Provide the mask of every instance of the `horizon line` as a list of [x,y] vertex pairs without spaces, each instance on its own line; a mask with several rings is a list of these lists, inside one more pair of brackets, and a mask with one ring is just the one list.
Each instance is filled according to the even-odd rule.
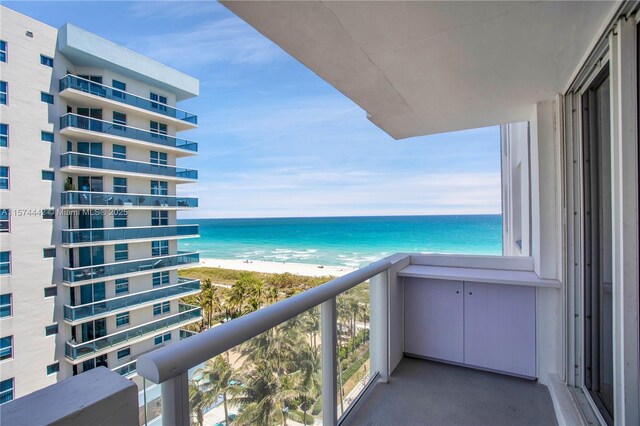
[[350,215],[320,216],[277,216],[233,217],[211,217],[189,218],[178,218],[178,220],[205,220],[209,219],[220,220],[235,220],[258,219],[291,219],[320,218],[361,218],[384,217],[434,217],[457,216],[502,216],[502,212],[498,213],[471,213],[449,214],[401,214],[379,215]]

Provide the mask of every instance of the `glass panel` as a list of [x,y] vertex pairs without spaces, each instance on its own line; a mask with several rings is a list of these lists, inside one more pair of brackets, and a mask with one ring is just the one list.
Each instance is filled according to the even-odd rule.
[[[198,175],[197,170],[193,170],[170,166],[160,163],[148,163],[125,160],[121,158],[98,157],[81,153],[65,153],[61,155],[61,167],[77,166],[126,172],[146,174],[150,174],[180,178],[193,179],[197,179]],[[80,141],[77,146],[80,150]],[[116,157],[115,150],[114,157]]]
[[134,206],[167,207],[192,208],[198,207],[198,198],[167,196],[161,196],[142,194],[93,193],[88,191],[70,191],[61,194],[61,205],[68,205],[97,206]]

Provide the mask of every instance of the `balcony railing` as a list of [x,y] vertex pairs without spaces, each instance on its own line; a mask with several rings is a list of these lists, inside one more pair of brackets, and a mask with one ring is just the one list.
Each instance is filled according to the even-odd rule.
[[68,127],[91,131],[145,142],[157,144],[173,148],[197,152],[197,143],[192,141],[187,140],[168,135],[148,131],[124,125],[70,113],[60,117],[60,130],[64,129]]
[[182,340],[195,335],[198,333],[189,330],[185,330],[181,329],[180,331],[179,329],[179,339]]
[[185,179],[198,179],[198,170],[186,169],[172,166],[150,163],[87,154],[71,152],[61,154],[61,167],[81,167],[116,171],[121,172],[156,175]]
[[79,229],[81,230],[71,229],[62,230],[62,244],[83,244],[109,241],[109,242],[125,240],[147,239],[156,238],[167,238],[199,235],[199,225],[170,225],[168,226],[126,227],[118,228]]
[[196,198],[162,195],[119,193],[89,192],[91,191],[69,191],[61,193],[61,206],[68,206],[91,207],[118,207],[122,208],[133,207],[140,207],[161,208],[165,207],[174,208],[194,208],[198,207],[198,199]]
[[60,79],[60,92],[66,89],[73,89],[115,101],[180,120],[193,124],[197,124],[197,115],[145,98],[108,86],[93,82],[83,78],[72,75],[66,75]]
[[187,252],[179,252],[175,255],[154,257],[146,259],[126,261],[122,262],[72,268],[63,268],[63,281],[67,283],[77,283],[85,281],[100,279],[108,277],[114,277],[128,274],[150,272],[156,270],[190,264],[199,262],[199,253]]
[[127,377],[135,373],[136,373],[136,360],[134,360],[113,369],[111,370],[113,371],[123,376],[123,377]]
[[196,280],[180,279],[178,284],[160,287],[150,290],[83,305],[75,306],[64,305],[64,319],[70,321],[76,321],[91,317],[108,314],[118,311],[131,308],[142,304],[177,296],[192,293],[200,292],[200,281]]
[[105,350],[141,337],[147,336],[180,324],[190,322],[201,318],[201,308],[181,304],[179,313],[139,326],[130,328],[126,330],[86,342],[75,344],[71,342],[66,342],[65,349],[65,356],[73,360],[87,357],[97,352]]

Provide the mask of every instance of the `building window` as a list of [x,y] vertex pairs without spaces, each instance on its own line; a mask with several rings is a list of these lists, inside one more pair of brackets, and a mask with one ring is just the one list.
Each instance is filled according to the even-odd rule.
[[55,219],[55,209],[44,209],[42,212],[43,220],[46,220]]
[[128,260],[128,244],[124,243],[126,244],[115,244],[115,260],[116,262],[120,261],[124,261]]
[[5,252],[0,252],[0,275],[7,275],[11,273],[11,264],[10,260],[11,256],[11,252],[9,251],[3,251]]
[[51,58],[47,56],[41,54],[40,57],[40,62],[41,64],[49,67],[53,67],[53,58]]
[[5,190],[9,189],[9,167],[4,166],[0,166],[0,190]]
[[170,275],[169,271],[165,271],[161,272],[157,272],[153,273],[152,280],[152,282],[153,286],[168,285],[170,281]]
[[127,191],[127,178],[115,177],[113,179],[113,191],[116,193],[126,193]]
[[115,294],[117,294],[128,293],[129,289],[129,279],[125,278],[121,279],[116,279],[115,282]]
[[158,345],[171,340],[171,332],[170,332],[160,335],[154,337],[154,344],[157,345]]
[[55,325],[46,326],[45,329],[45,335],[47,336],[54,335],[58,333],[58,324],[53,324]]
[[155,102],[151,103],[152,108],[158,109],[158,110],[162,111],[166,111],[167,109],[166,105],[167,103],[167,98],[158,94],[151,92],[150,95],[150,99]]
[[41,101],[50,104],[54,104],[54,96],[50,94],[45,92],[41,92]]
[[118,327],[130,324],[129,312],[126,312],[117,314],[115,319],[117,328]]
[[3,360],[9,359],[13,357],[13,336],[8,336],[0,338],[0,361]]
[[126,146],[124,146],[115,144],[112,146],[113,154],[113,158],[124,159],[126,159]]
[[53,181],[54,181],[55,177],[55,175],[54,171],[44,170],[42,170],[42,180]]
[[49,365],[46,367],[47,375],[55,374],[55,373],[59,372],[60,369],[59,362],[56,362],[56,363]]
[[153,312],[154,316],[155,316],[170,312],[170,301],[160,303],[156,304],[153,305]]
[[114,128],[120,130],[125,130],[123,126],[126,126],[127,122],[127,119],[126,114],[115,111],[113,111],[113,120],[112,120],[114,124],[123,125],[119,126],[114,125]]
[[8,134],[9,126],[8,124],[0,123],[0,147],[8,147]]
[[151,191],[151,195],[168,195],[168,183],[165,181],[156,181],[152,180],[151,182],[150,180]]
[[10,232],[10,210],[8,209],[0,209],[0,233],[5,233]]
[[130,347],[125,347],[127,348],[123,348],[117,351],[117,359],[121,359],[127,357],[131,355],[131,351]]
[[14,378],[10,378],[0,382],[0,405],[10,401],[14,399]]
[[154,164],[168,165],[167,164],[167,154],[163,152],[154,151],[150,151],[150,162]]
[[168,240],[163,240],[159,241],[152,241],[151,245],[152,249],[152,256],[157,256],[168,255],[169,253],[169,244]]
[[56,249],[54,248],[44,248],[43,251],[43,257],[46,258],[54,258],[56,255]]
[[[159,123],[154,121],[150,121],[150,130],[153,135],[151,136],[160,137],[161,139],[165,139],[167,138],[162,136],[167,135],[167,125],[162,123]],[[162,135],[160,136],[154,136],[156,135]]]
[[11,317],[12,313],[12,294],[8,293],[10,294],[4,294],[0,295],[0,318]]
[[164,226],[168,225],[168,211],[151,211],[151,225],[154,226]]
[[3,40],[0,40],[0,62],[7,62],[7,42]]
[[54,133],[45,131],[41,131],[41,140],[45,142],[48,142],[53,143],[54,141]]
[[8,91],[8,83],[4,81],[0,81],[0,104],[2,104],[7,105]]
[[112,87],[117,90],[114,90],[113,93],[114,97],[124,98],[126,96],[124,92],[126,91],[126,84],[123,82],[113,79],[112,82]]
[[115,212],[114,213],[114,227],[127,227],[127,217],[128,215],[126,211],[117,211]]
[[44,288],[44,296],[45,298],[57,296],[57,287],[55,286],[50,286],[52,287],[48,287]]

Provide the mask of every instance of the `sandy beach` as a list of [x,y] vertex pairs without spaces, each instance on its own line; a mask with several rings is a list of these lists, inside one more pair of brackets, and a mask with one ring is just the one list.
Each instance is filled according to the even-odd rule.
[[344,266],[334,266],[307,264],[287,262],[273,262],[256,260],[247,262],[242,260],[202,258],[200,262],[199,266],[259,272],[268,273],[283,273],[287,272],[298,275],[311,276],[342,276],[357,269]]

